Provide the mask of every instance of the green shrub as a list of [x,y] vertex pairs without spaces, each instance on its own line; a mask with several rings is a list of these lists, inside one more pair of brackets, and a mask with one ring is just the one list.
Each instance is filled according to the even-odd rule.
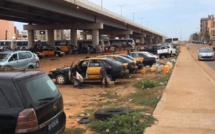
[[156,82],[149,80],[145,80],[143,81],[139,81],[136,85],[135,83],[135,87],[139,89],[142,89],[145,88],[143,89],[152,88],[156,86]]
[[99,133],[104,134],[108,133],[109,134],[115,134],[113,133],[120,134],[143,134],[144,131],[146,127],[149,127],[154,123],[155,119],[151,116],[149,116],[143,115],[137,112],[131,112],[133,113],[129,113],[121,115],[115,115],[107,120],[103,121],[97,120],[96,121],[91,123],[89,126],[92,130]]

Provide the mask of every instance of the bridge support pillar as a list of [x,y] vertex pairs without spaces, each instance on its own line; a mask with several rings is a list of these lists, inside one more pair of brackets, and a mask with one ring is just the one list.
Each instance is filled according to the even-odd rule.
[[70,32],[71,37],[70,38],[71,40],[71,44],[75,46],[77,46],[77,30],[71,29]]
[[140,39],[140,43],[143,44],[145,43],[145,41],[144,37],[141,37]]
[[94,47],[99,44],[99,30],[97,29],[93,29],[92,32],[92,42]]
[[125,37],[126,39],[130,38],[130,35],[128,33]]
[[34,40],[34,30],[28,30],[28,48],[33,48],[35,43]]
[[55,45],[54,42],[54,30],[50,30],[49,28],[48,33],[48,43],[50,46],[54,46]]

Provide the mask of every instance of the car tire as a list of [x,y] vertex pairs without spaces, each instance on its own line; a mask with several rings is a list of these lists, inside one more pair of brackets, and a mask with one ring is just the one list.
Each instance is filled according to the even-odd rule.
[[27,69],[33,69],[35,68],[31,65],[27,67],[29,68]]
[[120,115],[128,113],[134,112],[134,110],[129,108],[121,107],[117,108],[108,108],[97,110],[94,114],[96,119],[102,120],[106,120],[108,118],[112,117],[114,115]]
[[59,57],[59,54],[56,53],[55,56],[58,57]]
[[63,85],[67,83],[67,79],[65,75],[62,74],[58,74],[56,77],[56,83],[60,85]]
[[36,61],[36,68],[39,68],[39,61]]

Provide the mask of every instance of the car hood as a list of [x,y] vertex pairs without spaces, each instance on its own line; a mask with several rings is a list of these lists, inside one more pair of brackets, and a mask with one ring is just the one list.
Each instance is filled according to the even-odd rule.
[[68,67],[62,67],[53,69],[50,71],[54,71],[65,70],[69,70],[71,68],[67,66]]

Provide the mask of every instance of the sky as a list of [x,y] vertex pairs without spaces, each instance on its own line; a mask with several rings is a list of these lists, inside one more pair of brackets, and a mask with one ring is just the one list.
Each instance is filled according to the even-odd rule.
[[[171,38],[178,38],[181,40],[188,40],[192,33],[199,32],[200,28],[200,19],[208,17],[208,15],[215,15],[215,0],[87,0],[89,1],[111,11],[120,15],[135,22],[164,35]],[[22,31],[23,23],[15,23],[18,29]]]

